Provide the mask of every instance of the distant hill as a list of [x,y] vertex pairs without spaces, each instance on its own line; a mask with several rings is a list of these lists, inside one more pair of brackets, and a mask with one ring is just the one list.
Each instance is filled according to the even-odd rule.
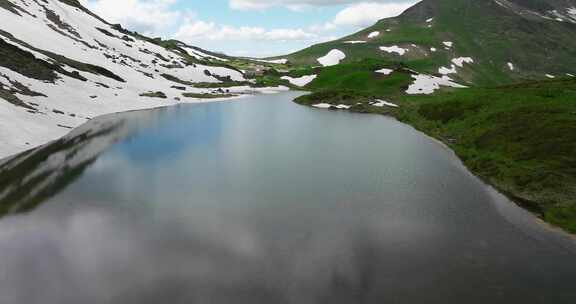
[[321,65],[318,59],[330,54],[340,53],[338,62],[348,63],[368,58],[399,62],[418,72],[448,77],[463,84],[474,85],[494,85],[530,79],[541,79],[563,77],[576,75],[576,0],[423,0],[397,17],[384,19],[370,27],[344,38],[316,45],[283,57],[295,65]]

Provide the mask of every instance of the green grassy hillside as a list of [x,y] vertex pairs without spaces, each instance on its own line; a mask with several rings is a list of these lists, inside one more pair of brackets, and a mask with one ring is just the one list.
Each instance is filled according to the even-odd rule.
[[[576,24],[565,20],[561,21],[551,17],[542,17],[530,8],[538,7],[542,0],[514,0],[516,4],[522,6],[504,7],[493,1],[463,0],[424,0],[397,18],[383,19],[373,26],[342,39],[316,45],[281,58],[288,58],[292,64],[303,65],[318,65],[317,58],[324,56],[332,49],[342,50],[346,55],[344,62],[353,62],[361,58],[373,58],[402,63],[420,72],[435,74],[440,67],[450,67],[452,58],[469,57],[474,59],[474,64],[466,64],[450,77],[463,83],[479,85],[493,85],[533,79],[545,79],[547,74],[564,78],[568,73],[576,76]],[[406,54],[402,55],[381,51],[380,47],[394,45],[406,49]],[[453,47],[446,47],[442,42],[453,42]],[[365,41],[366,43],[351,44],[346,41]],[[381,33],[376,37],[367,38],[373,32]]]
[[[316,79],[306,86],[307,89],[314,91],[319,91],[335,89],[344,89],[371,94],[375,96],[387,96],[396,95],[400,93],[399,89],[406,87],[411,83],[410,73],[400,66],[385,61],[372,59],[368,59],[360,61],[321,68]],[[388,76],[380,73],[374,72],[383,68],[388,68],[397,70]]]

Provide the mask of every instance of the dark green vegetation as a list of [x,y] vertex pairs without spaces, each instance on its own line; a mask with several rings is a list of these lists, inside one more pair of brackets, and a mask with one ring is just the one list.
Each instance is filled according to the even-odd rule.
[[[16,38],[8,32],[0,30],[0,65],[34,79],[43,80],[53,82],[58,79],[57,72],[79,80],[86,81],[86,79],[77,72],[70,72],[64,69],[61,65],[67,65],[81,71],[103,76],[113,79],[120,82],[126,81],[112,72],[102,67],[77,61],[54,53],[36,48]],[[2,36],[7,38],[42,54],[54,60],[58,64],[49,63],[43,60],[38,59],[32,54],[8,43],[1,38]]]
[[18,6],[14,5],[14,4],[7,0],[0,0],[0,8],[1,8],[5,9],[15,14],[20,15],[21,15],[19,11],[18,10]]
[[333,105],[332,109],[337,109],[335,105],[345,105],[350,106],[349,111],[361,113],[386,114],[391,114],[391,109],[387,107],[379,107],[371,105],[378,97],[367,93],[362,93],[352,90],[341,89],[343,90],[331,90],[321,91],[311,94],[302,96],[296,99],[295,102],[304,105],[309,105],[309,106],[322,103],[326,103],[326,101],[330,101],[329,103]]
[[329,103],[335,105],[343,104],[344,105],[356,105],[359,103],[367,103],[373,101],[377,97],[373,95],[365,93],[361,93],[357,91],[345,89],[336,89],[332,90],[324,90],[320,91],[310,94],[301,96],[295,99],[296,102],[305,105],[313,105],[321,103]]
[[[394,96],[398,95],[408,87],[412,81],[411,73],[398,64],[393,64],[382,60],[370,59],[359,60],[359,61],[322,68],[320,70],[316,79],[306,86],[307,89],[314,91],[322,91],[336,89],[340,90],[342,89],[353,90],[363,94],[371,94],[375,96]],[[395,71],[391,75],[374,72],[383,68],[389,68]]]
[[17,71],[23,75],[35,79],[54,82],[57,78],[57,74],[54,72],[59,70],[59,67],[42,60],[38,59],[32,54],[8,43],[1,38],[0,39],[0,65],[11,70]]
[[0,83],[0,99],[3,99],[14,105],[26,108],[30,110],[35,110],[35,109],[28,105],[16,96],[15,97],[14,93],[9,90],[5,89]]
[[189,98],[206,99],[225,98],[234,97],[237,95],[222,93],[217,94],[199,93],[183,93],[182,95],[185,97]]
[[157,98],[166,99],[167,97],[165,93],[158,91],[156,92],[148,92],[140,94],[139,96],[144,97]]

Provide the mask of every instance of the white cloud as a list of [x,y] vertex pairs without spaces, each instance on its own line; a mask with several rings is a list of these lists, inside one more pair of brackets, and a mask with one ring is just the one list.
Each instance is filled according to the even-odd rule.
[[399,15],[408,8],[414,4],[413,0],[412,2],[392,3],[361,2],[347,7],[341,10],[331,21],[321,24],[314,25],[309,28],[313,32],[324,32],[333,31],[339,28],[346,27],[350,27],[354,30],[372,25],[379,20],[385,18],[394,17]]
[[[275,6],[282,6],[294,9],[300,9],[304,7],[315,6],[351,5],[358,4],[359,1],[355,0],[230,0],[229,3],[230,7],[234,9],[245,10],[260,10]],[[375,3],[398,4],[404,4],[409,3],[414,4],[420,0],[373,0],[369,2]]]
[[129,29],[144,33],[152,33],[157,34],[164,31],[178,23],[181,19],[184,13],[172,9],[172,5],[178,0],[81,0],[82,4],[106,20],[112,23],[120,23]]
[[311,44],[332,40],[349,32],[354,31],[361,27],[369,25],[380,19],[397,15],[410,5],[419,0],[369,0],[365,1],[345,0],[229,0],[229,6],[234,9],[251,10],[260,10],[272,7],[282,7],[297,11],[305,10],[311,7],[343,5],[343,9],[331,20],[321,24],[305,27],[296,23],[293,28],[272,28],[261,26],[233,26],[222,23],[210,22],[197,18],[192,12],[178,10],[177,3],[188,0],[79,0],[86,6],[100,16],[112,23],[121,23],[126,28],[152,36],[159,36],[179,39],[188,43],[211,49],[224,51],[228,53],[265,52],[272,52],[276,54],[286,53],[290,50],[303,48]]
[[249,40],[254,41],[299,41],[314,40],[318,38],[318,35],[306,31],[302,29],[286,29],[282,28],[272,29],[267,29],[260,27],[234,27],[226,25],[219,25],[212,22],[207,22],[199,20],[189,20],[180,27],[178,31],[174,34],[175,38],[190,42],[199,40],[224,41],[245,41]]
[[333,21],[333,23],[339,26],[346,25],[350,25],[356,27],[363,27],[371,25],[380,19],[397,16],[413,4],[407,3],[382,3],[371,2],[367,3],[362,3],[350,6],[344,9],[337,14]]

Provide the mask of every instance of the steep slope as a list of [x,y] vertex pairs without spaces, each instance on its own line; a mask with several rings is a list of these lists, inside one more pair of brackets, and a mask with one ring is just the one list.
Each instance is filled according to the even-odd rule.
[[463,84],[490,85],[514,82],[521,80],[572,76],[576,74],[576,0],[424,0],[407,10],[401,16],[381,20],[373,26],[344,38],[335,41],[319,44],[284,57],[295,65],[320,65],[321,58],[332,52],[341,52],[341,62],[348,63],[361,59],[370,58],[399,63],[419,72],[449,77]]
[[[228,58],[176,41],[165,41],[149,38],[108,23],[81,6],[77,0],[0,0],[0,157],[24,150],[61,136],[92,117],[106,113],[168,105],[180,102],[193,100],[185,97],[227,97],[232,93],[246,91],[248,83],[241,72],[226,64]],[[227,88],[218,89],[220,85]]]

